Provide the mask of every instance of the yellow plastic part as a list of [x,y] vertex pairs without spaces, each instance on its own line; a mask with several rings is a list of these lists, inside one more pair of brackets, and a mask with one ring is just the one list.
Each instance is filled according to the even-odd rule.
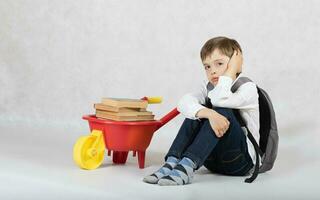
[[104,143],[103,135],[102,131],[97,130],[93,130],[90,135],[80,137],[75,144],[73,150],[73,158],[75,162],[80,168],[90,170],[98,168],[102,163],[104,159],[105,144]]
[[149,105],[150,104],[154,104],[163,102],[162,101],[162,97],[160,96],[156,96],[154,97],[147,97]]

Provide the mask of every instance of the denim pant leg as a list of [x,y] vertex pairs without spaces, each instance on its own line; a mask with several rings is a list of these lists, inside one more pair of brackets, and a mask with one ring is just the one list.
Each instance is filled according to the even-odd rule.
[[220,139],[215,134],[212,128],[208,119],[202,119],[203,123],[201,127],[201,128],[193,141],[184,152],[181,157],[187,157],[194,161],[196,165],[196,170],[200,168],[203,164],[204,162],[211,153],[219,141]]
[[[219,138],[216,136],[212,128],[208,119],[205,120],[199,132],[191,145],[187,149],[182,156],[186,156],[193,160],[196,164],[198,169],[202,166],[212,153],[216,151],[222,149],[218,147],[223,147],[229,151],[223,154],[222,157],[225,162],[231,165],[225,165],[225,167],[231,168],[226,170],[231,173],[239,169],[248,170],[246,169],[252,166],[248,163],[248,159],[244,153],[243,143],[243,139],[245,139],[245,136],[241,127],[239,123],[233,113],[232,109],[215,107],[216,108],[212,108],[219,113],[227,118],[230,123],[229,127],[227,131],[223,137]],[[234,158],[238,158],[239,157],[242,159],[238,159],[239,162],[232,162]]]
[[181,160],[181,156],[187,147],[191,144],[195,137],[198,133],[204,121],[200,120],[194,120],[187,118],[186,118],[182,124],[179,130],[177,135],[174,140],[168,152],[165,157],[165,161],[168,159],[166,158],[170,156],[174,156]]
[[251,158],[248,152],[246,137],[243,131],[235,117],[231,109],[219,108],[214,108],[217,112],[227,117],[231,123],[229,129],[225,135],[221,139],[214,149],[205,161],[204,166],[211,171],[216,172],[227,175],[241,176],[247,174],[248,171],[253,167],[253,163]]

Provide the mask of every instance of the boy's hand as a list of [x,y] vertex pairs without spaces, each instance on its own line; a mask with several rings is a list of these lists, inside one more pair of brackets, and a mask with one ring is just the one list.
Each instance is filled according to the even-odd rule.
[[222,137],[228,129],[230,124],[230,123],[227,119],[227,118],[215,111],[213,113],[209,115],[208,119],[212,128],[214,132],[218,138]]
[[234,80],[236,79],[236,74],[241,72],[242,71],[242,67],[243,59],[242,54],[239,50],[235,50],[233,54],[228,63],[227,68],[227,69],[224,74],[225,76],[229,76],[230,77]]

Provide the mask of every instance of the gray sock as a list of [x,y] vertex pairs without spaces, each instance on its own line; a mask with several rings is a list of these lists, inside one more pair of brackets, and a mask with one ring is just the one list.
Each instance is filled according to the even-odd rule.
[[169,174],[172,169],[176,166],[179,161],[176,157],[170,156],[169,156],[166,161],[164,165],[162,167],[152,174],[145,177],[144,177],[143,181],[147,183],[156,184],[160,178],[161,178]]
[[162,186],[173,185],[182,185],[186,184],[191,183],[194,175],[194,173],[196,166],[194,162],[190,159],[186,157],[184,157],[174,168],[174,169],[170,171],[169,175],[163,176],[158,182],[158,184]]

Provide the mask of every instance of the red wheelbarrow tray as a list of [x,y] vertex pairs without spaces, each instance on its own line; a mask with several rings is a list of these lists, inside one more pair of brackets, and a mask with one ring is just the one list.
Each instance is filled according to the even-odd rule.
[[123,164],[126,162],[128,153],[129,151],[133,151],[133,156],[135,156],[138,151],[138,160],[139,168],[144,168],[145,162],[145,152],[151,141],[153,133],[179,114],[178,108],[174,108],[174,109],[164,116],[159,120],[141,121],[117,121],[97,118],[95,115],[85,115],[82,117],[84,120],[88,120],[90,129],[90,131],[97,130],[102,131],[104,137],[105,147],[108,151],[108,156],[110,156],[113,150],[113,162],[116,164]]

